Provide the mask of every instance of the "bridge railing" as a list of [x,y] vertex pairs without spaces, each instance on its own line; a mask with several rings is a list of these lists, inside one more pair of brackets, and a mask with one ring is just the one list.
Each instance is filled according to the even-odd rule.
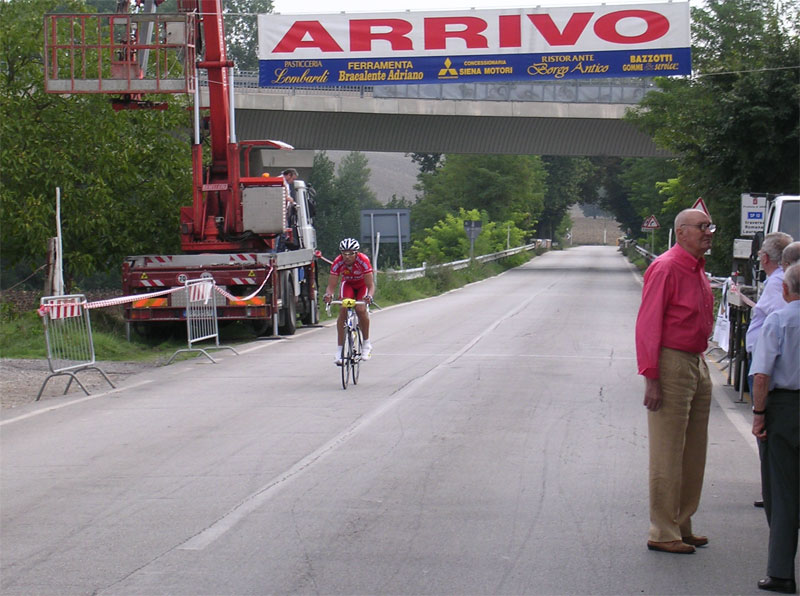
[[[361,86],[344,87],[338,86],[292,87],[260,87],[258,71],[242,71],[234,72],[234,84],[236,88],[249,89],[263,93],[293,95],[360,96],[358,97],[443,100],[507,101],[534,102],[638,104],[647,93],[658,90],[652,78],[622,78],[587,80],[550,81],[523,83],[469,83],[447,84]],[[200,87],[207,86],[207,80],[201,74]]]

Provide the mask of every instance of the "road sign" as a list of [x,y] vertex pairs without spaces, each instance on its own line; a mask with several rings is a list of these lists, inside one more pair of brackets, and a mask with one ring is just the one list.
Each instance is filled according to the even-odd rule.
[[482,227],[482,222],[480,221],[466,220],[463,222],[465,231],[467,235],[470,240],[475,240],[480,234]]
[[704,202],[702,198],[703,197],[698,197],[698,198],[695,202],[692,207],[692,209],[695,209],[703,211],[707,216],[711,217],[707,207]]
[[647,218],[644,221],[641,228],[642,231],[648,231],[658,229],[661,227],[655,216],[652,215]]
[[741,236],[752,236],[759,232],[763,232],[765,228],[765,222],[767,206],[766,196],[756,196],[744,192],[741,196],[741,209],[740,230]]

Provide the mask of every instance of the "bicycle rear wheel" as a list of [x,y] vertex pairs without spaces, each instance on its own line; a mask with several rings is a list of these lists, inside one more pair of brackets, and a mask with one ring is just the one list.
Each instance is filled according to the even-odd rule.
[[356,328],[352,333],[354,344],[353,357],[351,362],[352,370],[352,379],[354,385],[358,383],[360,367],[361,357],[363,350],[363,342],[361,328]]
[[342,387],[346,390],[350,379],[351,371],[351,363],[353,359],[353,345],[351,332],[348,329],[345,335],[345,341],[343,347],[341,371]]

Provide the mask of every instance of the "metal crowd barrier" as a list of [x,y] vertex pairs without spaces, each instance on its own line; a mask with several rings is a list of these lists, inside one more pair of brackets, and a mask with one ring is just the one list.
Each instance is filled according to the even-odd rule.
[[89,312],[85,307],[86,300],[84,295],[68,295],[62,296],[41,297],[40,312],[42,316],[45,332],[48,365],[51,372],[43,383],[35,401],[40,400],[45,387],[51,378],[58,376],[69,376],[70,380],[64,391],[66,395],[74,379],[88,397],[89,392],[77,377],[77,373],[91,369],[97,370],[113,388],[115,387],[104,371],[95,364],[95,358]]
[[[212,363],[217,363],[205,350],[215,350],[227,349],[232,351],[238,356],[238,352],[231,346],[220,346],[217,316],[215,284],[213,280],[202,278],[204,279],[188,280],[185,283],[186,311],[187,335],[188,347],[176,351],[166,364],[171,363],[179,353],[188,352],[200,352],[208,358]],[[195,343],[213,339],[216,345],[204,348],[193,347]]]

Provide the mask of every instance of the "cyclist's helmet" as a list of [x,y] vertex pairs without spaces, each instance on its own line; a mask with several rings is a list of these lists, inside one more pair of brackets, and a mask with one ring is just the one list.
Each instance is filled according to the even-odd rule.
[[358,251],[360,248],[360,244],[356,239],[352,238],[345,238],[340,242],[339,247],[340,252],[351,251]]

